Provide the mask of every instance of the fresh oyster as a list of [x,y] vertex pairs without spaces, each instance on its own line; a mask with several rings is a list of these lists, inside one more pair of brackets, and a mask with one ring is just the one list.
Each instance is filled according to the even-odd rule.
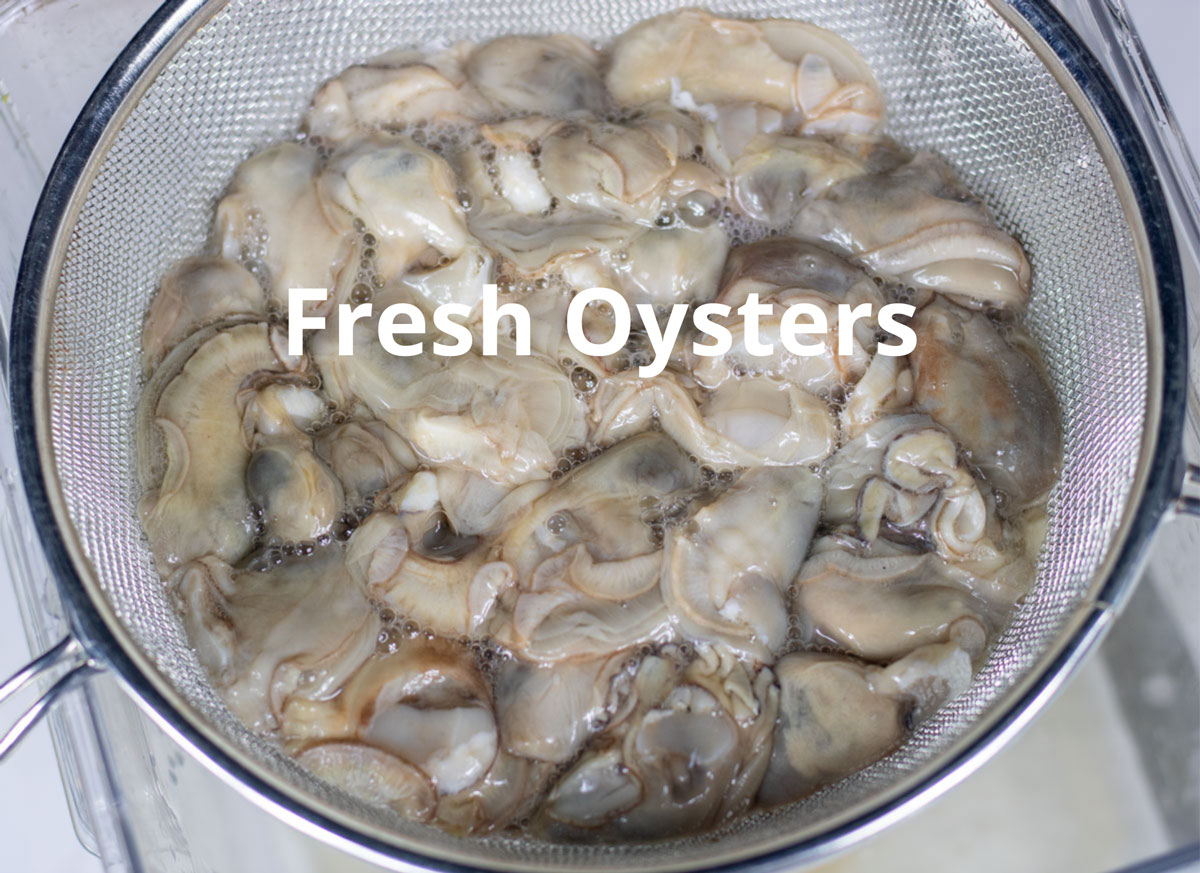
[[721,645],[746,656],[766,663],[784,642],[788,624],[786,589],[802,565],[820,511],[821,487],[819,478],[804,467],[758,468],[743,475],[736,484],[685,524],[668,531],[661,590],[673,623],[683,638]]
[[922,310],[912,324],[918,339],[912,358],[914,403],[955,436],[962,445],[968,459],[1017,505],[1029,504],[1042,497],[1056,480],[1061,451],[1061,428],[1053,393],[1039,362],[1018,342],[1011,342],[983,315],[941,303]]
[[265,296],[256,278],[240,264],[223,258],[187,258],[174,266],[164,277],[148,311],[142,337],[143,357],[148,371],[155,368],[175,345],[191,333],[210,324],[239,316],[257,320],[265,314]]
[[791,126],[808,134],[873,132],[881,121],[883,104],[868,66],[850,45],[829,32],[800,22],[779,20],[745,21],[718,18],[700,10],[687,10],[644,21],[617,39],[606,83],[618,103],[637,105],[674,98],[683,108],[702,108],[705,104],[756,103],[795,118]]
[[601,736],[602,741],[576,763],[553,788],[544,806],[549,830],[577,838],[603,834],[643,839],[667,837],[716,825],[749,808],[765,773],[778,705],[778,693],[770,669],[751,670],[721,649],[704,647],[694,661],[682,667],[674,650],[646,658],[639,667],[627,697],[626,714]]
[[247,569],[236,570],[218,558],[206,557],[182,566],[168,581],[169,594],[180,607],[201,663],[208,668],[227,705],[249,728],[266,733],[277,729],[286,707],[298,700],[315,701],[334,695],[374,650],[381,622],[369,605],[364,590],[349,577],[338,549],[323,549],[311,557],[277,563],[267,555]]
[[352,66],[324,84],[315,94],[305,121],[308,133],[328,144],[340,145],[354,138],[382,130],[429,124],[453,125],[490,117],[496,110],[484,96],[468,85],[463,64],[471,48],[469,44],[462,43],[432,54],[408,51],[389,52],[362,64]]
[[257,154],[239,166],[231,191],[217,205],[215,233],[220,252],[227,259],[245,263],[268,289],[271,299],[282,308],[287,306],[290,288],[333,288],[344,270],[354,270],[352,235],[331,221],[317,192],[321,160],[315,149],[294,143],[283,143]]
[[1029,263],[1019,244],[996,225],[986,207],[968,193],[941,158],[923,151],[900,165],[877,173],[850,177],[830,188],[827,196],[806,205],[792,222],[792,233],[845,249],[856,261],[876,273],[908,285],[943,292],[968,305],[1022,310],[1029,295],[1031,277]]
[[[236,402],[238,391],[254,376],[281,366],[268,340],[267,325],[254,323],[200,333],[176,348],[156,373],[141,400],[139,442],[147,491],[140,504],[141,519],[159,570],[166,575],[174,567],[209,554],[227,561],[238,561],[250,548],[255,530],[244,476],[252,449],[244,440],[242,418]],[[160,443],[166,461],[157,477],[148,460],[157,456],[156,443]]]

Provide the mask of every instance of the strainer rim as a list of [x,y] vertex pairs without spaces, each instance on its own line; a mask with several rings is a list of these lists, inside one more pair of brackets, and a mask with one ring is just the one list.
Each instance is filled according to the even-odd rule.
[[[314,835],[369,858],[453,872],[485,869],[385,842],[334,819],[258,775],[201,730],[153,684],[98,609],[71,555],[51,497],[53,460],[48,440],[43,448],[37,398],[42,376],[40,315],[51,266],[63,246],[79,184],[100,149],[110,124],[171,42],[214,0],[167,0],[113,62],[76,119],[47,177],[23,250],[13,304],[9,373],[18,461],[33,520],[57,588],[65,601],[71,628],[94,660],[111,669],[159,724],[207,766],[256,803],[264,801]],[[733,860],[709,869],[774,870],[787,861],[824,857],[913,810],[964,778],[1027,724],[1101,635],[1133,588],[1150,539],[1175,496],[1183,465],[1180,449],[1185,407],[1187,354],[1182,271],[1169,211],[1140,131],[1097,59],[1048,0],[989,0],[997,9],[1005,5],[1027,24],[1061,64],[1101,124],[1102,132],[1088,126],[1089,135],[1107,134],[1132,193],[1134,210],[1141,221],[1155,290],[1146,303],[1157,304],[1161,379],[1149,389],[1158,392],[1157,436],[1148,459],[1140,495],[1134,482],[1127,534],[1110,548],[1117,554],[1095,600],[1049,663],[966,743],[913,784],[826,831],[753,857]]]

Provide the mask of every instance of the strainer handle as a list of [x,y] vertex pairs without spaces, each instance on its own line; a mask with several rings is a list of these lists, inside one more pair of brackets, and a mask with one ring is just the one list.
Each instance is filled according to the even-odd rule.
[[25,707],[0,738],[0,761],[6,756],[22,738],[48,711],[51,705],[62,695],[98,669],[78,641],[68,634],[43,654],[34,659],[7,679],[0,687],[0,705],[4,704],[41,677],[50,675],[57,670],[62,670],[55,681],[29,705]]
[[1176,503],[1176,508],[1178,512],[1200,518],[1200,464],[1190,463],[1186,465],[1182,491]]

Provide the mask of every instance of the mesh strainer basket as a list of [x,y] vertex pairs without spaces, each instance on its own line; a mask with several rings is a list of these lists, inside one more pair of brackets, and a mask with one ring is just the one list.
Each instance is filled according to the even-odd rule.
[[74,633],[0,690],[0,696],[53,664],[66,669],[43,703],[94,668],[109,668],[175,737],[247,794],[314,834],[391,866],[610,869],[672,869],[735,864],[769,867],[813,859],[882,827],[967,774],[1029,719],[1104,629],[1133,582],[1141,553],[1179,482],[1185,358],[1180,270],[1170,220],[1143,143],[1099,67],[1059,17],[1042,0],[725,0],[713,11],[734,16],[807,19],[849,38],[873,67],[889,104],[888,132],[908,145],[939,150],[1024,245],[1035,270],[1030,326],[1041,345],[1063,415],[1065,454],[1034,589],[968,692],[940,711],[889,757],[801,802],[751,816],[714,835],[642,845],[565,845],[499,836],[463,840],[361,804],[319,782],[233,718],[205,678],[151,564],[136,512],[133,423],[140,387],[139,332],[147,301],[169,264],[201,248],[216,199],[240,161],[265,145],[292,135],[315,86],[348,65],[396,45],[524,32],[566,31],[601,40],[676,5],[672,0],[310,0],[287,2],[175,0],[162,8],[107,74],[74,128],[51,174],[25,250],[13,317],[13,402],[26,488],[53,571],[71,609]]

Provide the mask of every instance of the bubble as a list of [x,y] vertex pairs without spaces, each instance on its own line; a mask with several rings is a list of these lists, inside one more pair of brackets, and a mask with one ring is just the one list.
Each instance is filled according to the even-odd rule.
[[399,647],[400,638],[394,628],[386,627],[379,632],[376,642],[376,651],[380,654],[393,654]]
[[358,517],[350,513],[342,513],[335,522],[333,528],[333,537],[339,541],[346,541],[352,536],[358,525]]
[[566,516],[562,513],[555,513],[548,517],[545,524],[548,531],[555,536],[559,536],[566,530],[568,523]]
[[1011,499],[1007,492],[999,489],[993,489],[993,498],[997,509],[1002,515],[1011,507]]
[[692,227],[701,228],[708,227],[718,220],[720,209],[720,204],[718,199],[710,193],[705,191],[693,191],[680,199],[677,209],[678,216],[684,223]]
[[578,366],[571,371],[571,381],[574,388],[583,393],[588,393],[595,389],[597,382],[596,376],[589,369]]

